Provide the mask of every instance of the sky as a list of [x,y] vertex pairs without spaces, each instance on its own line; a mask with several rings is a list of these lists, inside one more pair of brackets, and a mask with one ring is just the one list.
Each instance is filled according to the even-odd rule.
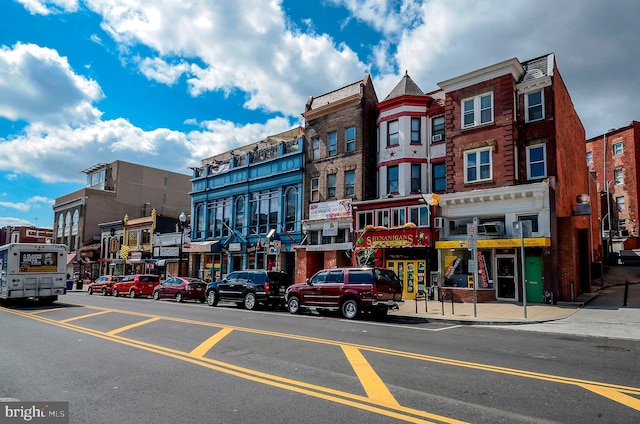
[[301,113],[309,96],[316,96],[353,83],[370,73],[379,101],[384,99],[406,71],[425,93],[439,88],[437,83],[514,57],[523,61],[554,52],[560,73],[590,139],[640,119],[640,3],[636,0],[169,0],[2,0],[0,7],[0,226],[32,225],[53,228],[53,200],[84,187],[87,178],[82,171],[96,164],[121,160],[189,175],[188,166],[198,166],[201,160],[303,124]]

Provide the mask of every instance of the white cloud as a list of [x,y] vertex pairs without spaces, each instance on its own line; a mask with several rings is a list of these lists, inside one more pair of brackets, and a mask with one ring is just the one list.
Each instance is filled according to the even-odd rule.
[[11,48],[5,46],[0,49],[0,116],[14,121],[22,119],[34,123],[41,123],[49,125],[62,124],[77,124],[97,121],[101,114],[91,103],[102,98],[102,93],[98,84],[73,72],[66,58],[59,55],[57,51],[32,44],[23,44],[19,43]]
[[409,30],[420,24],[423,15],[420,12],[422,0],[328,0],[329,3],[339,6],[345,7],[356,19],[366,23],[378,31],[388,36],[394,37],[409,29]]
[[20,3],[32,14],[36,14],[47,15],[55,13],[68,12],[76,11],[79,7],[78,0],[15,0]]
[[23,202],[18,202],[0,201],[0,207],[2,207],[19,210],[19,211],[26,212],[30,210],[35,207],[35,208],[39,207],[43,204],[49,205],[49,206],[54,204],[55,200],[47,198],[43,196],[34,196]]
[[281,112],[288,115],[299,115],[308,95],[322,93],[358,80],[368,72],[368,66],[361,62],[353,50],[345,45],[338,45],[327,35],[311,35],[298,32],[282,13],[281,1],[267,0],[242,0],[231,2],[212,2],[208,0],[195,0],[188,2],[177,2],[170,0],[156,0],[151,5],[148,1],[122,0],[87,0],[87,6],[104,18],[102,26],[120,45],[121,51],[127,54],[137,45],[145,45],[156,53],[139,61],[142,72],[148,77],[166,84],[173,84],[179,76],[186,75],[191,94],[197,96],[207,91],[220,91],[228,93],[236,89],[246,93],[247,100],[244,106],[249,109],[263,109],[270,112]]

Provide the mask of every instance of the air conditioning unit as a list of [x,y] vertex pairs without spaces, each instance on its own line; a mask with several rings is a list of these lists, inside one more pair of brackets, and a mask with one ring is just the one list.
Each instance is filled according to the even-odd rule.
[[437,134],[432,136],[432,142],[435,142],[442,141],[443,136],[441,135],[443,134]]
[[444,228],[445,222],[443,217],[435,217],[434,220],[434,228],[439,229],[440,229]]
[[487,222],[479,225],[478,232],[479,234],[488,235],[504,235],[504,224],[498,220],[493,222]]

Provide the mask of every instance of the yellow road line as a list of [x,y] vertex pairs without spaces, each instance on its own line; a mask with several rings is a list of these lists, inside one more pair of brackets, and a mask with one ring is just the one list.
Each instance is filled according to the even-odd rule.
[[198,346],[190,352],[191,356],[199,357],[203,357],[212,347],[229,334],[233,331],[233,328],[223,328],[216,333]]
[[94,313],[78,316],[69,318],[62,320],[58,322],[65,323],[70,322],[76,320],[97,316],[109,313],[112,311],[104,310],[103,311],[99,311]]
[[[123,310],[109,309],[114,312],[143,317],[151,317],[151,319],[106,333],[99,334],[113,335],[131,328],[161,319],[172,321],[199,325],[244,332],[335,346],[356,348],[361,350],[385,354],[447,365],[503,374],[563,384],[578,386],[634,409],[638,409],[637,403],[638,399],[623,394],[640,395],[640,388],[586,380],[503,367],[420,354],[370,346],[297,335],[240,327],[228,326],[212,323],[172,317],[159,317],[149,314]],[[9,312],[50,323],[56,324],[55,320],[32,315],[19,311],[7,310]],[[77,327],[76,331],[85,331],[84,327]]]
[[349,361],[369,398],[384,405],[393,406],[399,406],[399,404],[382,380],[368,362],[359,349],[351,346],[342,346],[342,349]]
[[104,334],[111,335],[115,335],[122,332],[138,327],[154,322],[161,320],[161,318],[159,317],[154,317],[149,319],[132,324],[116,329],[115,329]]
[[619,391],[613,389],[597,386],[585,384],[580,384],[580,386],[599,395],[622,404],[635,410],[640,411],[640,399],[624,394]]

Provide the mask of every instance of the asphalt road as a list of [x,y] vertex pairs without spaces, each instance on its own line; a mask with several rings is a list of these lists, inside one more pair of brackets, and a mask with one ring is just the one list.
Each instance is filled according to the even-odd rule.
[[0,308],[0,358],[0,397],[25,400],[68,401],[72,423],[329,423],[462,422],[487,423],[537,423],[640,422],[640,341],[503,330],[410,320],[378,321],[372,320],[346,321],[334,316],[303,315],[295,316],[282,312],[240,310],[233,306],[210,307],[195,303],[104,297],[72,292],[52,308],[22,307]]

